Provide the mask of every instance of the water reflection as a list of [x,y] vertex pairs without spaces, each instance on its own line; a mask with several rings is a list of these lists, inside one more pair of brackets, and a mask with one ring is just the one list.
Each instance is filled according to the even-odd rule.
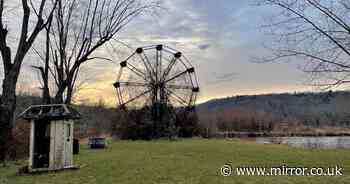
[[260,144],[286,144],[295,147],[312,148],[333,149],[350,149],[350,137],[263,137],[259,138],[256,138],[256,142]]

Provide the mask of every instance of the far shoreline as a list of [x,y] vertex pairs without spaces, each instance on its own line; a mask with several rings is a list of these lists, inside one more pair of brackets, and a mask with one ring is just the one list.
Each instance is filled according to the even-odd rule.
[[219,132],[213,137],[218,138],[247,138],[266,137],[346,137],[350,136],[350,132]]

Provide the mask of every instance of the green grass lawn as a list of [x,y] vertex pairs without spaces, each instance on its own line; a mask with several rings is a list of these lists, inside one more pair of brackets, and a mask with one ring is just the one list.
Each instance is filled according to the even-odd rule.
[[[74,156],[76,165],[86,165],[79,170],[55,172],[43,174],[20,176],[16,176],[16,170],[21,166],[12,162],[8,168],[0,168],[0,184],[103,184],[121,184],[125,183],[136,184],[146,183],[149,184],[157,183],[168,184],[177,183],[181,184],[204,183],[212,184],[221,183],[233,184],[236,183],[274,183],[278,184],[289,183],[329,183],[333,184],[338,183],[350,183],[350,150],[313,150],[294,148],[282,145],[259,145],[252,142],[237,140],[220,140],[188,139],[190,140],[167,141],[163,140],[159,141],[124,141],[114,142],[108,149],[102,150],[90,150],[83,148],[78,156]],[[317,167],[331,167],[338,165],[343,166],[343,176],[234,176],[224,177],[220,175],[220,167],[229,161],[234,166],[248,166],[265,167],[279,166],[283,164],[290,166]]]

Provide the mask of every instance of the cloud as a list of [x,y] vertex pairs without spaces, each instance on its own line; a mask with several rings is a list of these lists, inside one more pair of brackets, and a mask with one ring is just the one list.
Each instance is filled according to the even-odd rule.
[[201,44],[203,45],[199,45],[198,48],[202,50],[205,50],[211,47],[211,45],[209,44]]
[[[126,30],[119,35],[120,40],[135,49],[141,46],[159,44],[164,44],[174,48],[182,52],[192,62],[196,69],[202,91],[200,100],[216,97],[227,96],[237,94],[269,92],[269,89],[285,89],[298,90],[303,88],[297,84],[300,81],[299,72],[290,65],[270,64],[272,65],[258,65],[250,62],[250,57],[256,55],[265,54],[260,45],[260,34],[256,28],[259,24],[260,18],[259,11],[247,1],[238,1],[224,0],[218,1],[204,0],[199,3],[195,0],[165,0],[164,5],[166,10],[159,17],[143,17],[129,25]],[[125,57],[134,50],[126,49]],[[95,85],[102,87],[98,83]]]
[[[260,23],[262,14],[269,12],[251,5],[252,0],[220,0],[216,1],[208,0],[164,0],[164,9],[156,16],[143,16],[138,18],[121,31],[117,38],[123,43],[113,41],[101,49],[95,54],[111,58],[116,63],[108,63],[98,60],[85,64],[78,80],[86,82],[86,88],[80,91],[76,97],[78,101],[91,102],[97,102],[101,97],[110,102],[110,105],[116,105],[114,89],[112,84],[116,78],[119,68],[118,63],[132,53],[137,47],[158,44],[165,44],[182,52],[192,63],[196,69],[201,89],[200,102],[210,98],[243,94],[252,94],[276,91],[276,92],[302,90],[306,87],[298,84],[302,83],[303,77],[293,63],[285,64],[280,63],[262,64],[250,63],[250,57],[262,55],[267,53],[261,47],[262,37],[257,28]],[[23,71],[20,79],[32,89],[39,85],[35,74],[30,68],[29,61]],[[34,58],[29,57],[26,59],[36,62]]]

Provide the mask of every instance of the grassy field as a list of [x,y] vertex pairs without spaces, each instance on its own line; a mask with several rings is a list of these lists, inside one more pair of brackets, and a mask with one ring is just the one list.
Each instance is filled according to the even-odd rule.
[[[240,183],[274,183],[278,184],[289,183],[350,183],[350,150],[312,150],[293,148],[282,145],[258,145],[253,142],[238,140],[215,140],[191,139],[189,140],[167,141],[164,140],[148,142],[140,141],[126,141],[114,142],[108,149],[102,150],[90,150],[83,148],[78,156],[75,157],[75,164],[86,166],[76,171],[66,171],[34,175],[16,176],[16,170],[24,162],[16,163],[12,163],[8,168],[0,168],[0,184],[112,184],[138,184],[145,183],[149,184],[158,183],[166,184],[179,183],[183,184],[202,183],[214,184],[219,183],[225,183],[229,184]],[[220,167],[228,162],[235,166],[245,166],[266,167],[279,166],[283,164],[290,166],[315,167],[332,167],[338,165],[343,167],[343,176],[234,176],[224,177],[220,175]]]

